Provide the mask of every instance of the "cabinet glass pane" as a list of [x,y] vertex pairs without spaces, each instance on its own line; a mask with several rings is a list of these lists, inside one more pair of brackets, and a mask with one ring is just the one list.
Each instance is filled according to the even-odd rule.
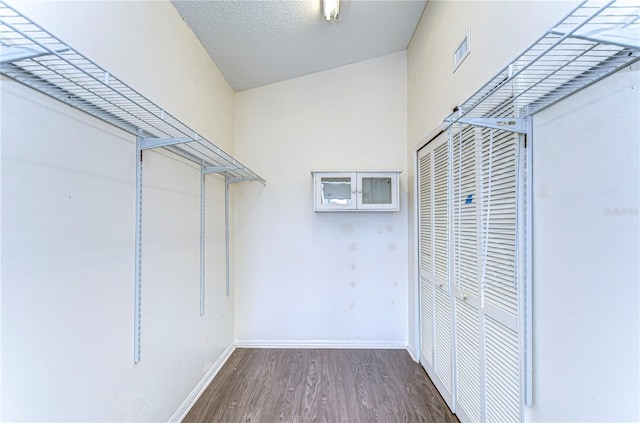
[[392,204],[392,177],[362,177],[362,204]]
[[332,204],[347,205],[352,203],[351,182],[351,177],[321,177],[322,195],[322,199],[321,197],[322,204]]

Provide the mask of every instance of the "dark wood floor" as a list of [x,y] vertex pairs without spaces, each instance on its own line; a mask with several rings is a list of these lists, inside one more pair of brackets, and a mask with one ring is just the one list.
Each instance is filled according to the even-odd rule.
[[236,349],[221,370],[189,412],[183,422],[359,422],[459,422],[450,411],[420,365],[414,362],[405,350],[305,349]]

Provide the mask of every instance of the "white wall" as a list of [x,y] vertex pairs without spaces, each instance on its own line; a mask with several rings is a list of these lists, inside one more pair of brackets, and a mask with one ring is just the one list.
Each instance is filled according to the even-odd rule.
[[[267,181],[266,187],[252,185],[235,187],[236,194],[250,195],[251,202],[236,197],[236,337],[241,344],[402,346],[407,344],[407,299],[406,104],[406,54],[402,52],[239,93],[236,97],[236,153],[256,165],[256,169]],[[393,213],[314,213],[312,170],[401,170],[401,211]]]
[[640,146],[640,75],[636,64],[634,70],[628,68],[534,116],[534,176],[534,264],[533,296],[534,306],[534,407],[526,412],[529,421],[640,421],[639,361],[640,357],[640,270],[638,264],[640,253]]
[[[144,187],[141,363],[133,364],[134,210],[135,194],[135,140],[132,136],[7,79],[2,78],[2,416],[4,421],[167,421],[233,341],[233,298],[224,295],[224,226],[223,183],[211,176],[208,180],[207,229],[207,307],[204,319],[199,314],[199,169],[163,152],[144,153]],[[226,149],[232,151],[234,131],[233,112],[234,93],[169,2],[13,2],[24,13]]]

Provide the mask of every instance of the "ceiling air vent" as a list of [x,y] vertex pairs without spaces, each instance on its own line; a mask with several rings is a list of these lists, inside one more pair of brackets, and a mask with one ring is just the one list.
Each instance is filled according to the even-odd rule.
[[457,69],[465,58],[469,55],[471,49],[470,40],[470,36],[471,30],[469,29],[467,33],[461,42],[458,46],[454,53],[454,65],[453,72]]

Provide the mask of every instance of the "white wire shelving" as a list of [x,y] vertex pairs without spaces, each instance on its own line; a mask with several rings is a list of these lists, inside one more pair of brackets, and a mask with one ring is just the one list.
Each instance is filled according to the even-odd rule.
[[145,140],[144,149],[162,147],[202,166],[224,168],[225,174],[231,178],[264,182],[258,175],[224,151],[122,81],[9,6],[0,1],[0,42],[3,50],[0,57],[1,73],[19,82],[103,120]]
[[582,3],[517,57],[445,119],[445,124],[498,120],[509,118],[526,118],[546,108],[640,59],[640,1],[636,0],[587,0]]
[[106,70],[23,15],[18,11],[0,0],[0,73],[12,79],[128,132],[136,137],[136,200],[134,314],[134,363],[139,362],[141,329],[142,229],[142,154],[144,150],[163,148],[201,166],[201,237],[200,314],[204,316],[205,306],[205,191],[204,186],[207,175],[218,174],[225,178],[226,295],[229,296],[229,184],[247,181],[257,181],[265,185],[265,180],[230,155]]

